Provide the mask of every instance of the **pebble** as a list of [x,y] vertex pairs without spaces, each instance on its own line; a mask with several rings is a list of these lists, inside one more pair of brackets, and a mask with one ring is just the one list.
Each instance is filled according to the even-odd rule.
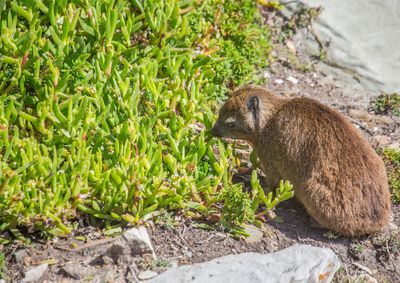
[[152,245],[150,239],[149,235],[146,228],[147,227],[141,226],[140,227],[127,230],[123,233],[122,237],[131,248],[131,251],[136,254],[148,253],[152,253],[155,258],[155,253]]
[[81,275],[80,273],[82,269],[82,266],[78,264],[70,263],[65,265],[60,269],[64,272],[69,276],[75,279],[79,280],[81,279]]
[[111,283],[115,282],[115,278],[114,274],[112,270],[106,270],[104,271],[98,275],[97,280],[96,282],[101,283]]
[[389,144],[389,148],[396,149],[400,149],[400,142],[396,142],[390,145]]
[[154,271],[148,270],[141,272],[138,274],[138,278],[141,280],[148,280],[158,275],[158,273]]
[[385,116],[371,115],[372,120],[378,123],[389,125],[392,124],[393,120],[389,117]]
[[270,78],[271,76],[268,72],[264,72],[263,76],[264,74],[264,78]]
[[48,269],[48,265],[49,264],[45,263],[32,268],[25,272],[25,274],[24,279],[20,282],[24,283],[31,282],[35,282],[39,280]]
[[393,121],[390,117],[384,116],[375,115],[371,114],[364,110],[351,109],[350,111],[349,109],[349,116],[355,119],[360,120],[367,122],[376,122],[374,123],[389,125],[393,123]]
[[372,138],[377,142],[379,146],[385,146],[389,144],[390,144],[390,137],[383,135],[377,135]]
[[285,82],[281,79],[275,79],[275,81],[274,82],[279,85],[284,83]]
[[245,231],[250,235],[244,239],[246,243],[255,243],[261,241],[261,240],[263,236],[263,232],[259,230],[256,226],[252,225],[245,225]]
[[26,250],[24,249],[23,249],[16,251],[13,255],[14,259],[17,264],[22,264],[24,263],[24,259],[26,255]]
[[289,40],[287,42],[286,40],[286,45],[291,53],[296,54],[297,51],[296,50],[295,43],[294,45],[293,41]]
[[364,121],[369,121],[370,119],[370,114],[366,111],[354,109],[350,109],[349,112],[349,116],[355,119],[363,120]]
[[290,76],[285,79],[288,81],[289,81],[294,84],[298,84],[299,80],[292,76]]
[[107,251],[103,255],[110,256],[116,263],[121,256],[132,256],[150,253],[155,260],[156,256],[148,234],[147,229],[143,226],[139,227],[126,230]]

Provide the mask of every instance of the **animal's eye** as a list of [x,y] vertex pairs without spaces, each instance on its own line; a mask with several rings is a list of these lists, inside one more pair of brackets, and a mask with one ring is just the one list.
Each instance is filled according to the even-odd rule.
[[235,126],[235,122],[227,122],[225,125],[229,128],[233,128]]
[[235,119],[231,117],[230,117],[224,121],[226,122],[224,123],[226,127],[231,128],[233,128],[235,125]]

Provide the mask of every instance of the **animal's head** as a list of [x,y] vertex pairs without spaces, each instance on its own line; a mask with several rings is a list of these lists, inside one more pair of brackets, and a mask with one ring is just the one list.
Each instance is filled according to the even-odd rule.
[[272,116],[281,99],[277,97],[264,88],[252,86],[246,86],[230,94],[228,99],[220,110],[218,119],[211,131],[212,135],[219,137],[246,140],[252,142],[256,139],[257,133],[263,128],[265,124]]

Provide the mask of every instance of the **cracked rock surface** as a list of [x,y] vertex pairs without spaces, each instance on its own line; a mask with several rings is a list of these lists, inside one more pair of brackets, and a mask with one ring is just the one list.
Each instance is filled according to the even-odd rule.
[[298,1],[291,1],[287,7],[292,13],[304,5],[308,7],[322,7],[320,14],[307,33],[299,33],[299,44],[306,53],[315,56],[320,56],[316,41],[324,46],[323,62],[319,63],[319,69],[334,75],[345,83],[361,86],[373,94],[380,91],[389,92],[400,92],[400,47],[400,1],[394,0],[381,1],[371,0],[356,0],[352,1],[342,0],[331,1],[319,0],[302,0]]
[[173,268],[167,271],[150,281],[151,283],[166,282],[205,282],[209,283],[216,282],[228,282],[235,283],[250,282],[248,283],[269,282],[330,282],[340,265],[339,259],[330,249],[314,247],[309,245],[295,245],[280,251],[270,254],[245,253],[236,255],[230,255],[215,259],[211,261],[190,266],[184,266]]

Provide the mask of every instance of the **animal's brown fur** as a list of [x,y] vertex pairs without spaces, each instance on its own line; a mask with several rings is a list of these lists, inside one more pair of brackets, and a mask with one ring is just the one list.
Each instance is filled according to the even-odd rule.
[[[391,208],[390,197],[386,172],[383,162],[359,131],[341,114],[316,101],[306,98],[283,99],[263,88],[247,86],[231,94],[228,100],[221,109],[218,120],[212,130],[213,134],[220,137],[243,139],[249,141],[254,147],[260,160],[268,186],[275,187],[280,179],[288,180],[293,184],[296,198],[302,203],[308,212],[320,225],[343,235],[353,236],[373,233],[383,230],[388,223]],[[251,104],[252,97],[257,97],[258,105]]]

